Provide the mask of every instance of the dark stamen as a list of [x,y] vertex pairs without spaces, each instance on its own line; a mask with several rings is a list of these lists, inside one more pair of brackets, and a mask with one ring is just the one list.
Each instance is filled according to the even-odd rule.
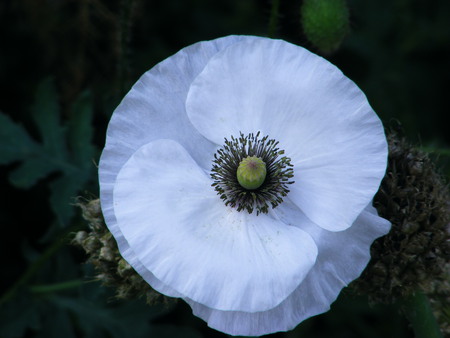
[[[255,208],[257,213],[268,213],[269,207],[275,208],[281,203],[290,190],[286,186],[295,182],[290,180],[293,176],[293,168],[289,157],[283,156],[285,152],[277,147],[278,142],[265,136],[259,139],[260,131],[255,135],[252,133],[245,137],[241,132],[239,138],[231,137],[230,141],[226,139],[223,147],[217,151],[214,157],[211,176],[214,181],[212,185],[226,205],[235,208],[239,211],[245,210],[251,214]],[[267,174],[264,182],[259,188],[252,190],[248,190],[241,186],[238,181],[236,175],[237,168],[242,160],[249,156],[255,156],[261,159],[266,165]]]

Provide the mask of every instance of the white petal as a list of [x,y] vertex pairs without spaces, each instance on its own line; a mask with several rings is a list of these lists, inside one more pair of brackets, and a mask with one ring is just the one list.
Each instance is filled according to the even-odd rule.
[[189,118],[200,133],[213,142],[221,145],[224,137],[260,131],[279,141],[281,147],[292,160],[294,166],[295,182],[289,196],[313,222],[328,230],[339,231],[349,227],[376,193],[386,168],[387,146],[382,124],[369,105],[365,96],[355,84],[343,75],[341,71],[327,61],[301,48],[283,41],[260,38],[252,38],[233,44],[215,55],[191,85],[187,99],[186,108]]
[[254,312],[272,308],[284,300],[299,285],[315,262],[317,247],[309,235],[297,227],[287,225],[268,215],[251,215],[225,206],[211,186],[212,180],[197,164],[181,145],[172,140],[157,140],[139,148],[123,167],[118,176],[114,191],[114,208],[121,233],[145,269],[149,271],[161,282],[183,296],[215,309]]
[[[194,78],[198,75],[212,56],[227,46],[243,39],[238,36],[232,36],[210,41],[201,42],[185,48],[156,66],[144,74],[125,97],[114,113],[109,124],[105,146],[100,160],[99,171],[100,194],[102,209],[106,224],[116,239],[122,256],[136,267],[140,263],[124,238],[117,224],[113,206],[113,190],[117,175],[124,164],[139,147],[147,143],[160,138],[168,138],[176,140],[184,145],[199,164],[203,167],[209,169],[215,146],[198,133],[186,117],[185,102],[189,87]],[[161,286],[159,290],[169,296],[179,296],[176,292],[168,287]],[[153,278],[150,272],[142,270],[148,280]]]
[[286,331],[292,329],[302,321],[312,316],[325,312],[330,308],[330,304],[335,300],[343,287],[358,277],[366,266],[370,259],[370,247],[374,239],[387,233],[390,228],[390,223],[374,214],[372,207],[367,207],[357,219],[350,229],[340,232],[331,232],[321,229],[314,231],[314,237],[319,247],[319,254],[315,265],[303,282],[288,298],[279,305],[271,310],[255,313],[232,311],[221,311],[207,307],[191,300],[187,300],[193,310],[194,314],[207,321],[210,327],[232,335],[240,335],[257,336],[280,331]]

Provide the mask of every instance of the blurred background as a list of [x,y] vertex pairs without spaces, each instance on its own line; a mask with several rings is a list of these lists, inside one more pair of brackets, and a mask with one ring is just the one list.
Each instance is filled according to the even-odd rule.
[[[150,307],[140,300],[118,301],[114,299],[114,291],[93,280],[94,272],[83,251],[70,245],[69,234],[87,227],[75,205],[77,195],[91,200],[99,195],[96,168],[104,141],[107,124],[114,109],[135,81],[147,70],[184,47],[193,43],[232,34],[270,35],[305,47],[327,58],[362,88],[374,109],[387,126],[401,124],[404,133],[409,140],[431,153],[447,178],[450,174],[450,135],[448,131],[450,63],[450,1],[405,0],[347,1],[350,16],[348,33],[336,51],[325,53],[306,37],[300,19],[302,0],[178,0],[156,1],[133,0],[1,0],[0,5],[0,182],[0,252],[3,262],[0,281],[0,337],[224,337],[228,336],[210,329],[204,322],[192,315],[189,307],[181,302],[175,305]],[[344,290],[329,312],[303,322],[294,331],[270,335],[274,337],[414,337],[395,305],[369,305],[366,299]]]

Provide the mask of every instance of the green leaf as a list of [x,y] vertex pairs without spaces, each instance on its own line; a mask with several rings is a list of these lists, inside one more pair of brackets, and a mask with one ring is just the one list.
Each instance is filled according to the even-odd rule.
[[151,331],[151,336],[159,338],[201,338],[202,336],[198,331],[190,327],[176,326],[174,325],[161,324],[152,326]]
[[110,336],[115,338],[142,337],[149,337],[150,329],[149,321],[163,312],[161,307],[148,307],[145,303],[138,301],[131,301],[113,308],[107,308],[97,304],[81,299],[75,299],[64,297],[55,297],[53,300],[60,308],[71,311],[77,318],[84,337],[89,338],[96,338],[104,331],[108,332]]
[[9,164],[15,161],[24,159],[37,151],[39,147],[37,143],[33,141],[24,128],[13,121],[6,115],[0,112],[0,164]]
[[76,338],[75,329],[69,314],[67,311],[61,311],[57,307],[52,307],[46,314],[45,318],[42,325],[42,329],[37,333],[36,338],[62,338],[60,337],[69,338]]
[[33,158],[25,161],[16,169],[10,174],[10,179],[11,183],[17,187],[26,189],[32,186],[40,179],[45,177],[51,173],[57,170],[54,165],[55,164],[45,161],[43,161],[42,158]]
[[18,160],[23,162],[10,173],[10,182],[17,187],[26,189],[32,187],[41,179],[46,178],[49,174],[58,173],[57,177],[50,182],[50,205],[56,216],[60,225],[67,225],[74,213],[72,203],[77,194],[94,175],[95,166],[94,162],[97,151],[91,142],[93,131],[91,123],[93,112],[91,98],[88,92],[81,95],[72,107],[73,115],[67,124],[63,125],[60,120],[60,113],[57,92],[51,80],[46,78],[37,88],[35,102],[31,109],[33,119],[38,130],[42,143],[39,143],[31,138],[25,129],[5,115],[0,113],[0,164],[8,164]]
[[0,337],[5,338],[17,338],[24,337],[28,328],[35,329],[40,328],[40,320],[38,310],[38,304],[34,302],[29,295],[22,294],[21,297],[16,298],[14,301],[3,304],[0,308],[0,316],[1,320],[0,331]]

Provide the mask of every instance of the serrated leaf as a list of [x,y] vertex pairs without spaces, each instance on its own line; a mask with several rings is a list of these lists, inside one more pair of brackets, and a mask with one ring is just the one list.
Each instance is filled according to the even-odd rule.
[[32,140],[24,128],[20,125],[11,120],[8,116],[0,112],[0,164],[8,164],[26,158],[36,151],[39,147],[37,143]]
[[55,157],[61,159],[67,159],[67,150],[65,142],[65,131],[60,122],[60,116],[57,92],[52,80],[50,79],[45,79],[38,87],[36,93],[35,102],[32,107],[32,115],[35,123],[39,130],[43,146],[47,153],[51,154]]
[[93,132],[92,122],[93,109],[91,97],[88,92],[84,92],[74,104],[72,108],[73,116],[69,122],[68,137],[69,144],[72,154],[71,159],[72,157],[73,162],[83,167],[90,166],[90,165],[95,153],[95,149],[91,143]]
[[9,178],[11,183],[17,187],[26,189],[32,186],[40,179],[45,177],[51,173],[58,170],[53,163],[47,161],[43,161],[42,158],[32,158],[26,160],[16,169],[11,173]]
[[69,132],[65,133],[66,129],[61,123],[57,93],[51,80],[47,79],[40,84],[36,92],[36,100],[32,107],[33,118],[42,140],[42,145],[32,139],[24,128],[14,122],[8,117],[0,113],[0,164],[20,160],[24,162],[10,174],[10,180],[13,185],[22,188],[30,188],[40,179],[44,178],[51,173],[59,173],[58,177],[50,183],[50,205],[56,216],[60,225],[67,225],[74,213],[72,202],[78,191],[82,189],[92,176],[94,167],[93,162],[96,150],[91,141],[93,129],[91,125],[92,115],[92,102],[88,93],[83,94],[73,107],[74,114],[68,124]]
[[36,338],[76,338],[74,325],[71,320],[70,315],[67,311],[60,311],[60,309],[55,306],[51,306],[44,316],[45,318],[42,324],[42,329],[36,334]]
[[29,295],[22,294],[21,297],[15,298],[14,300],[4,304],[0,308],[0,316],[1,320],[0,331],[0,337],[5,338],[17,338],[24,337],[28,328],[36,329],[40,326],[40,322],[38,304],[34,302]]

